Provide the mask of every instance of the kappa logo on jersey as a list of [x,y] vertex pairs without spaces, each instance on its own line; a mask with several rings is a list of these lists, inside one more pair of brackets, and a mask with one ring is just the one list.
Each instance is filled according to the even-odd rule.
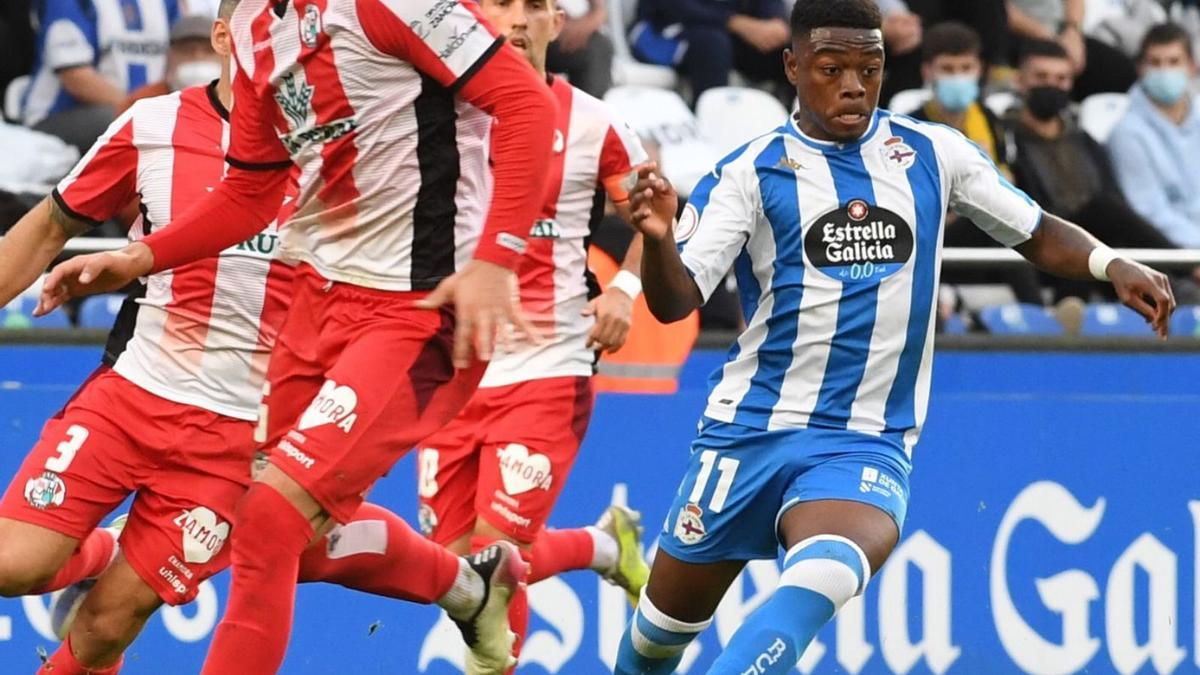
[[46,471],[41,474],[27,480],[24,491],[24,495],[27,502],[36,509],[43,510],[59,506],[64,502],[66,494],[66,486],[62,479],[56,472]]
[[185,563],[202,564],[209,562],[222,548],[229,535],[231,525],[227,522],[220,522],[216,514],[206,507],[198,506],[190,510],[183,511],[173,522],[182,530],[182,540]]
[[687,242],[694,235],[698,228],[699,222],[699,215],[698,211],[693,204],[689,203],[684,208],[683,212],[678,219],[675,225],[674,232],[676,242],[680,244]]
[[896,213],[870,204],[860,199],[850,201],[845,207],[819,216],[809,228],[804,239],[805,252],[812,264],[829,276],[844,283],[877,281],[897,272],[911,257],[914,246],[913,229]]
[[308,48],[316,48],[322,28],[320,9],[314,4],[309,3],[305,8],[303,17],[299,25],[300,35],[301,40]]
[[530,234],[530,238],[555,239],[560,239],[562,236],[561,229],[557,221],[553,219],[540,219],[535,221],[531,229]]
[[512,443],[497,450],[504,491],[510,495],[518,495],[537,488],[548,491],[552,484],[553,479],[550,461],[546,455],[539,453],[531,454],[526,446],[520,444]]
[[916,161],[917,155],[916,151],[899,137],[894,136],[886,141],[881,151],[885,164],[889,169],[898,170],[906,170],[912,166]]
[[327,380],[316,397],[302,416],[297,428],[302,431],[327,424],[334,424],[345,433],[350,433],[357,419],[355,411],[358,401],[357,393],[348,386],[340,386],[332,380]]
[[674,536],[682,543],[686,545],[692,545],[701,541],[706,534],[706,529],[702,519],[703,511],[701,507],[694,503],[689,503],[680,509],[674,529]]

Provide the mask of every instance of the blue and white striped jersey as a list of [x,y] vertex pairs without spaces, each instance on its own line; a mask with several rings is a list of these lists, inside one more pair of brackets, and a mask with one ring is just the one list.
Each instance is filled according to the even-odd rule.
[[857,142],[839,144],[806,137],[792,121],[731,153],[699,182],[675,228],[682,258],[706,301],[733,265],[748,327],[731,349],[726,364],[711,375],[706,417],[760,429],[812,427],[852,430],[876,436],[892,436],[911,453],[927,411],[943,225],[948,208],[970,219],[1001,243],[1011,246],[1027,241],[1040,222],[1042,210],[1030,198],[1007,182],[983,152],[956,130],[877,110],[868,132]]
[[49,115],[74,108],[80,103],[62,87],[56,73],[67,68],[90,65],[113,84],[129,93],[142,86],[163,79],[170,28],[179,17],[179,0],[44,0],[40,14],[41,26],[38,37],[38,50],[34,74],[23,101],[22,122],[30,127]]

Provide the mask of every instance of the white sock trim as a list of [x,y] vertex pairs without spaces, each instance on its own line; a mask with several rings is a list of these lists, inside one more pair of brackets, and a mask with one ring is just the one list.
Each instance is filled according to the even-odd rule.
[[485,584],[482,578],[471,567],[465,559],[460,558],[458,574],[453,585],[437,602],[452,618],[463,619],[468,618],[479,606],[484,599]]
[[[653,605],[643,588],[637,608],[631,621],[631,643],[635,650],[644,657],[651,659],[667,659],[681,653],[693,639],[711,625],[712,618],[701,622],[691,623],[681,621],[668,616]],[[638,614],[642,615],[649,623],[667,632],[689,636],[689,640],[677,645],[662,645],[647,638],[640,630],[637,619]]]
[[619,546],[617,541],[605,531],[593,526],[588,526],[584,528],[592,538],[593,546],[593,557],[589,568],[597,572],[604,573],[610,572],[617,566],[619,559]]
[[[871,566],[864,551],[853,541],[843,536],[828,534],[820,534],[805,539],[791,547],[785,555],[784,564],[786,568],[781,576],[780,585],[790,585],[804,588],[823,594],[838,606],[851,598],[863,593],[871,576]],[[856,571],[844,563],[836,560],[815,558],[798,562],[787,568],[788,561],[795,555],[814,544],[824,541],[838,542],[847,546],[857,554],[863,573],[861,579]]]

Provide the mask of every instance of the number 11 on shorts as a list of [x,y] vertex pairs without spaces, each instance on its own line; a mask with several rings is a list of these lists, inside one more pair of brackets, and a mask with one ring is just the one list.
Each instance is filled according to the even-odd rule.
[[56,448],[58,455],[48,458],[44,465],[46,470],[58,473],[64,473],[73,461],[78,451],[89,436],[89,431],[76,423],[67,429],[67,439],[60,443]]
[[718,453],[714,450],[703,450],[700,455],[701,468],[688,499],[690,503],[699,503],[705,491],[715,463],[719,476],[715,489],[708,508],[712,513],[720,513],[723,509],[734,479],[740,461],[729,457],[718,458]]

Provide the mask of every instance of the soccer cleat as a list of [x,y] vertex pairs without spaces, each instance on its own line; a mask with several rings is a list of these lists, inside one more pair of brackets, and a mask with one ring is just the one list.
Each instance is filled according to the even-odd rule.
[[481,577],[484,583],[483,600],[472,616],[462,621],[452,618],[460,630],[468,648],[466,659],[466,675],[501,675],[517,664],[512,650],[517,636],[510,628],[508,620],[509,604],[516,590],[525,583],[528,573],[528,566],[522,558],[519,549],[510,542],[500,541],[488,546],[466,559],[471,568]]
[[600,574],[605,580],[624,589],[632,606],[636,607],[642,589],[647,582],[650,573],[650,569],[644,558],[641,540],[643,532],[640,513],[623,506],[611,505],[598,520],[595,527],[607,533],[618,543],[618,558],[616,564],[610,569]]
[[[80,607],[95,584],[97,578],[88,578],[80,581],[50,595],[49,611],[51,628],[60,640],[65,639],[76,616]],[[113,534],[114,539],[118,539],[128,520],[128,514],[122,514],[114,519],[105,529]],[[117,549],[114,549],[113,559],[115,560]]]

